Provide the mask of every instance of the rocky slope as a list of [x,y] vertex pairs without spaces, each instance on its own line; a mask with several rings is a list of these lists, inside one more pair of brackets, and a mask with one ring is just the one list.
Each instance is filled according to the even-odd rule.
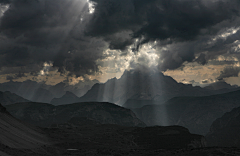
[[20,103],[6,106],[7,110],[15,117],[21,120],[38,126],[47,127],[51,126],[53,124],[58,124],[66,122],[72,118],[77,117],[85,117],[96,121],[102,124],[114,124],[126,126],[146,126],[143,122],[139,120],[131,110],[109,103],[92,102],[78,103],[65,105],[55,106],[49,104],[39,103],[33,103]]
[[8,105],[21,102],[29,102],[29,100],[27,100],[15,94],[8,91],[4,92],[0,92],[0,103],[3,105]]
[[140,119],[148,125],[180,125],[185,127],[189,129],[191,133],[200,134],[204,135],[208,132],[213,121],[220,117],[225,113],[231,110],[236,107],[240,107],[240,91],[236,91],[232,92],[218,95],[207,96],[201,97],[180,97],[174,98],[159,106],[145,106],[141,108],[136,109],[132,109],[139,119]]
[[240,107],[236,108],[235,108],[231,111],[226,113],[221,117],[214,121],[212,125],[211,124],[210,132],[206,135],[207,141],[209,146],[215,146],[234,147],[240,147],[240,133],[239,135],[240,129]]
[[27,149],[36,148],[41,146],[50,144],[48,139],[44,133],[39,129],[23,123],[13,117],[7,112],[5,108],[0,105],[0,132],[1,130],[0,137],[0,142],[1,146],[4,145],[11,148],[23,149]]

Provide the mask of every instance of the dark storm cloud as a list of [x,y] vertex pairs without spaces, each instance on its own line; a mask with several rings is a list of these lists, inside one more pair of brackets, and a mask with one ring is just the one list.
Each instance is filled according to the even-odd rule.
[[[88,25],[85,34],[90,36],[102,38],[110,44],[108,48],[124,50],[130,45],[134,43],[135,47],[131,50],[137,51],[142,44],[155,41],[159,41],[157,45],[160,56],[159,65],[159,69],[164,71],[168,69],[176,69],[182,66],[183,62],[190,62],[195,61],[202,65],[206,64],[209,60],[214,59],[219,55],[226,53],[231,49],[233,42],[239,38],[239,34],[232,34],[226,38],[218,38],[215,42],[210,45],[207,43],[215,36],[225,32],[227,28],[234,27],[238,27],[240,1],[236,0],[219,0],[215,1],[195,0],[123,0],[91,0],[95,4],[95,12]],[[167,50],[159,50],[166,45]],[[121,32],[125,32],[124,37],[120,36]],[[200,56],[196,59],[195,57],[196,53]],[[135,41],[139,38],[138,42]]]
[[0,0],[0,3],[3,4],[8,4],[12,1],[10,0]]
[[163,71],[167,70],[168,69],[173,70],[179,68],[185,61],[190,62],[195,59],[194,51],[195,53],[201,49],[197,43],[195,42],[181,42],[179,43],[174,43],[171,45],[166,46],[166,49],[158,49],[160,52],[160,60],[161,58],[159,65],[158,65],[160,70]]
[[201,53],[200,55],[195,61],[202,65],[206,64],[207,63],[206,56],[205,54]]
[[[90,0],[95,6],[95,11],[92,15],[88,13],[88,5],[86,0],[0,0],[0,4],[9,4],[9,8],[2,16],[0,22],[0,66],[2,69],[2,73],[11,72],[6,70],[8,67],[18,67],[28,72],[37,73],[44,62],[52,62],[54,67],[58,68],[61,73],[70,72],[70,75],[75,75],[80,76],[86,74],[92,74],[99,71],[95,60],[102,59],[102,52],[107,48],[125,51],[127,46],[132,45],[138,39],[139,39],[132,51],[137,51],[142,44],[152,41],[158,40],[157,49],[161,56],[160,70],[175,69],[179,67],[186,61],[190,62],[194,60],[201,64],[205,64],[209,59],[213,58],[218,54],[226,53],[226,45],[230,45],[238,36],[223,41],[218,39],[214,45],[203,47],[206,40],[220,32],[225,25],[214,26],[225,21],[229,24],[238,16],[239,0],[220,0],[216,1],[196,0],[98,0]],[[202,50],[210,51],[211,54],[202,55],[195,60],[195,54]],[[167,50],[159,50],[163,46],[168,46]],[[16,68],[12,72],[16,72]]]
[[[115,33],[128,30],[132,31],[131,38],[143,38],[141,43],[145,43],[150,41],[170,39],[176,41],[187,41],[195,39],[199,35],[205,35],[200,30],[214,25],[220,22],[233,17],[238,14],[239,0],[226,1],[220,0],[216,2],[211,2],[211,1],[204,3],[204,1],[194,0],[190,1],[186,0],[114,0],[91,0],[96,3],[95,12],[88,27],[87,34],[93,36],[101,36],[105,38],[107,36],[107,41],[109,41],[111,46],[118,48],[118,47],[111,44],[110,36],[114,37]],[[130,44],[130,40],[120,40],[118,44],[126,46]]]
[[[105,47],[105,43],[99,39],[94,39],[89,37],[85,37],[83,33],[85,25],[89,18],[87,1],[83,0],[14,0],[8,1],[0,1],[1,4],[5,4],[10,3],[9,8],[2,17],[0,23],[0,52],[1,60],[0,67],[29,66],[34,66],[34,64],[41,64],[45,62],[53,62],[54,67],[58,67],[60,71],[69,71],[71,74],[82,75],[99,71],[95,61],[100,58],[102,52]],[[40,70],[37,67],[35,70]],[[31,72],[35,73],[34,69]],[[79,19],[83,18],[82,21]]]
[[221,80],[225,78],[232,77],[238,77],[238,75],[240,71],[240,67],[226,67],[221,73],[221,75],[217,78],[220,80]]

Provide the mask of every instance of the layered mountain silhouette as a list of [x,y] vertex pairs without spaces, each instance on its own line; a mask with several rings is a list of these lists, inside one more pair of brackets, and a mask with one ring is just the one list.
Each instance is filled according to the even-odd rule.
[[[109,80],[103,84],[95,84],[85,95],[80,98],[80,101],[84,102],[85,101],[94,101],[109,102],[114,103],[120,105],[124,105],[125,107],[134,108],[140,107],[144,105],[148,105],[149,103],[156,104],[160,104],[174,97],[185,96],[204,96],[222,93],[226,92],[224,90],[218,91],[206,89],[199,87],[194,87],[191,85],[187,85],[180,83],[176,82],[173,78],[164,75],[160,72],[144,72],[133,70],[129,71],[125,71],[121,78],[119,79],[114,78]],[[141,102],[138,107],[139,100],[145,100],[145,102]],[[132,106],[128,106],[129,103]]]
[[[10,81],[5,83],[1,83],[0,86],[0,91],[9,91],[18,95],[30,101],[48,103],[54,98],[59,98],[64,95],[67,91],[71,92],[80,97],[81,96],[85,94],[92,86],[94,84],[99,82],[96,80],[85,80],[84,82],[80,81],[76,84],[75,85],[71,85],[62,82],[57,84],[53,86],[47,85],[44,83],[39,83],[35,81],[27,80],[28,81],[18,82]],[[18,101],[21,102],[23,101]]]
[[213,146],[232,147],[240,147],[240,134],[239,136],[240,128],[240,107],[236,108],[235,108],[231,111],[226,113],[221,117],[214,121],[212,125],[211,124],[210,132],[206,135],[207,143],[208,141],[208,146]]
[[[215,83],[209,86],[204,89],[200,87],[195,87],[176,82],[173,78],[164,75],[160,72],[143,71],[135,70],[131,70],[129,71],[125,71],[121,78],[119,79],[114,78],[109,80],[105,83],[100,83],[96,80],[91,80],[79,81],[79,83],[72,85],[62,82],[57,84],[53,86],[47,85],[43,83],[38,83],[34,81],[29,80],[22,82],[17,82],[11,81],[4,83],[0,84],[0,91],[9,91],[18,95],[28,100],[36,102],[49,103],[54,99],[54,104],[58,105],[57,104],[54,98],[61,98],[63,95],[64,101],[58,104],[68,104],[74,102],[88,102],[92,101],[99,102],[109,102],[114,103],[119,105],[123,105],[128,108],[138,108],[144,106],[144,105],[155,104],[159,105],[174,97],[183,96],[203,96],[223,93],[238,89],[234,86],[232,86],[223,82]],[[75,101],[71,98],[72,97],[64,94],[71,92],[81,98],[74,97]],[[223,89],[223,87],[227,87],[227,89]]]
[[92,119],[102,124],[114,124],[126,126],[146,126],[143,122],[137,118],[135,114],[130,110],[110,103],[90,102],[70,104],[66,105],[54,106],[50,104],[38,103],[28,102],[26,103],[19,103],[11,105],[6,106],[7,110],[15,117],[25,122],[38,126],[44,127],[48,127],[54,124],[59,124],[67,122],[73,118],[78,117],[83,117],[87,118]]
[[189,129],[191,133],[200,134],[204,135],[208,132],[213,121],[220,117],[225,113],[232,110],[234,108],[240,106],[240,90],[232,92],[223,94],[207,96],[199,97],[177,97],[170,100],[161,105],[157,106],[156,105],[150,106],[146,106],[136,109],[132,109],[139,119],[140,119],[144,122],[149,126],[154,125],[180,125],[185,127]]
[[29,100],[27,100],[15,94],[8,91],[4,92],[1,92],[0,90],[0,103],[3,105],[8,105],[21,102],[29,102]]
[[79,81],[79,83],[72,85],[71,85],[61,82],[55,85],[50,87],[49,90],[54,96],[55,98],[59,98],[63,96],[67,91],[71,92],[77,96],[80,97],[84,95],[95,83],[99,83],[99,81],[97,80],[90,80],[86,79],[88,80],[83,81],[85,82]]
[[79,97],[77,97],[74,93],[67,91],[62,97],[58,98],[56,98],[52,99],[50,103],[54,105],[59,105],[68,104],[75,103],[79,102]]

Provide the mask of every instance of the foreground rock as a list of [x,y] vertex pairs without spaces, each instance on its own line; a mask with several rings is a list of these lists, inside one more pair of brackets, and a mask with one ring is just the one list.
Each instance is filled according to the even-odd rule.
[[240,107],[238,107],[229,112],[225,113],[222,117],[215,120],[211,126],[210,131],[207,135],[206,138],[207,138],[208,146],[215,146],[236,147],[240,147],[240,134],[239,136],[240,128]]
[[5,108],[0,105],[0,142],[1,146],[4,146],[12,148],[23,149],[28,149],[40,147],[44,145],[50,144],[49,143],[49,141],[45,134],[38,128],[36,128],[21,122],[13,117],[7,112]]
[[21,120],[34,125],[44,127],[48,127],[54,124],[58,124],[65,123],[74,118],[79,117],[83,117],[94,120],[102,124],[115,124],[125,126],[146,126],[142,121],[138,119],[134,113],[130,110],[110,103],[98,102],[90,102],[78,103],[66,105],[54,106],[50,104],[38,103],[28,102],[30,103],[20,103],[6,106],[7,110],[15,117]]
[[[150,127],[128,127],[110,124],[100,124],[99,122],[83,117],[75,117],[66,122],[61,124],[57,124],[51,128],[39,129],[25,124],[17,120],[8,113],[6,111],[3,107],[0,107],[0,126],[1,131],[0,136],[1,140],[0,147],[0,155],[3,156],[51,156],[55,155],[62,156],[70,155],[74,156],[81,155],[94,156],[96,155],[101,156],[106,155],[133,156],[137,155],[142,156],[152,155],[157,156],[179,156],[196,155],[209,156],[230,155],[234,156],[239,154],[240,150],[236,148],[221,148],[217,147],[213,148],[205,148],[206,143],[204,137],[200,135],[191,134],[186,128],[179,126],[172,126],[164,127],[160,126]],[[47,141],[51,139],[51,144]]]

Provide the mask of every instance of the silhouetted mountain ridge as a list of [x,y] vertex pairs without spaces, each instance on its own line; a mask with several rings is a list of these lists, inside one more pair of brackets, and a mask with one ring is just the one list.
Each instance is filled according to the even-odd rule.
[[43,82],[38,82],[29,80],[25,80],[27,81],[19,82],[11,81],[3,83],[0,83],[0,91],[9,91],[18,95],[30,101],[46,103],[50,103],[50,101],[54,98],[58,98],[64,95],[67,91],[71,92],[80,97],[84,94],[90,89],[92,85],[99,82],[100,81],[94,80],[90,80],[80,81],[74,85],[71,85],[67,83],[61,82],[53,86],[49,85],[47,85]]
[[194,87],[191,85],[185,85],[181,83],[177,83],[174,79],[168,76],[164,76],[161,72],[144,72],[136,71],[130,70],[132,71],[125,71],[121,78],[119,79],[114,78],[109,80],[103,84],[95,84],[85,95],[80,98],[80,101],[103,101],[115,103],[119,105],[123,105],[128,99],[145,100],[157,101],[161,103],[170,99],[177,96],[201,96],[213,94],[210,90],[203,89],[200,87]]
[[207,141],[209,146],[214,146],[233,147],[240,147],[240,138],[239,134],[240,128],[240,107],[236,108],[235,108],[229,112],[226,113],[222,116],[214,121],[211,126],[210,131],[206,136]]
[[208,132],[213,121],[220,117],[225,113],[231,110],[236,107],[240,107],[240,90],[232,92],[223,94],[207,96],[197,97],[175,97],[170,100],[159,106],[145,106],[141,108],[133,109],[138,118],[145,122],[148,126],[153,125],[180,125],[185,127],[189,129],[191,133],[200,134],[204,135]]
[[50,103],[54,105],[58,105],[67,104],[75,103],[79,102],[79,97],[77,97],[74,93],[67,91],[62,97],[58,98],[56,98],[52,99]]

